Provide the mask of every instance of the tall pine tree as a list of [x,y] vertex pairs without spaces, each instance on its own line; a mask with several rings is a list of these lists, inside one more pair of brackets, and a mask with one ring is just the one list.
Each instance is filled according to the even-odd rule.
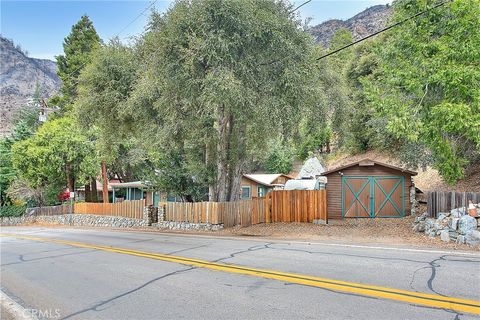
[[92,53],[100,44],[101,40],[88,16],[84,15],[76,24],[72,26],[71,33],[65,38],[63,43],[64,55],[56,56],[58,70],[57,72],[63,83],[61,90],[62,98],[56,97],[54,101],[62,107],[67,108],[72,103],[76,96],[76,92],[78,77],[85,66],[91,61]]

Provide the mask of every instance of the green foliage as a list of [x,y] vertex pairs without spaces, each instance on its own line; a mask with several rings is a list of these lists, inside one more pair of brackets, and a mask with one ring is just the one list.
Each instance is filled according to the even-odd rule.
[[6,191],[15,177],[16,173],[13,167],[11,159],[11,148],[12,142],[7,139],[1,139],[0,142],[0,206],[5,205],[8,200],[6,197]]
[[129,138],[133,136],[135,130],[140,130],[140,123],[134,123],[135,111],[130,112],[126,105],[127,100],[135,82],[138,62],[134,59],[133,50],[123,45],[116,39],[101,47],[92,55],[91,62],[85,69],[79,79],[78,98],[75,103],[76,118],[83,129],[95,128],[95,134],[98,138],[97,143],[97,148],[107,162],[112,163],[117,159],[121,148],[127,147]]
[[[325,152],[330,152],[330,146],[334,141],[338,147],[342,147],[348,132],[349,119],[348,114],[352,107],[350,95],[351,90],[348,84],[346,76],[346,71],[352,57],[351,49],[347,49],[320,61],[315,62],[316,74],[316,78],[312,83],[316,86],[315,90],[312,94],[313,99],[312,103],[305,105],[302,109],[302,118],[300,122],[297,150],[298,155],[302,160],[307,158],[310,153]],[[341,28],[334,33],[329,50],[334,50],[352,42],[352,33],[347,29]],[[325,53],[322,49],[317,49],[316,56],[319,56]]]
[[[385,118],[385,127],[392,136],[401,141],[423,145],[429,149],[435,166],[446,180],[452,183],[463,177],[465,166],[471,161],[477,161],[480,156],[480,70],[477,65],[480,60],[480,28],[480,3],[475,0],[468,0],[449,3],[401,26],[393,33],[383,39],[381,45],[376,46],[375,53],[378,57],[378,74],[375,78],[363,79],[366,100],[373,108],[375,118]],[[409,1],[395,3],[395,20],[401,20],[434,4],[434,1]]]
[[151,168],[146,172],[144,176],[149,182],[152,187],[157,190],[161,190],[169,194],[173,194],[180,197],[185,201],[199,201],[204,200],[207,193],[205,186],[200,182],[204,181],[200,175],[192,176],[192,172],[189,169],[183,152],[170,151],[169,153],[164,153],[155,163],[157,167],[162,169],[155,169]]
[[57,96],[53,101],[57,104],[63,106],[67,105],[72,102],[76,95],[76,88],[79,75],[84,66],[90,62],[92,53],[99,45],[101,41],[91,21],[85,14],[72,28],[70,33],[64,40],[63,45],[64,55],[56,56],[58,70],[57,72],[62,81],[62,85],[61,90],[62,96]]
[[[313,71],[313,45],[311,40],[299,27],[294,14],[289,13],[292,8],[283,2],[271,1],[231,1],[205,0],[201,1],[177,1],[165,15],[153,15],[149,31],[141,40],[137,53],[146,64],[138,72],[139,77],[129,98],[130,115],[135,121],[134,128],[140,128],[138,144],[150,144],[144,147],[150,159],[161,159],[160,154],[172,149],[181,154],[181,164],[188,176],[206,179],[199,184],[210,185],[214,201],[238,198],[240,175],[253,159],[265,157],[264,141],[276,136],[289,136],[298,120],[299,110],[303,105],[312,103]],[[156,167],[162,163],[152,163]]]
[[269,149],[269,153],[265,162],[265,166],[269,174],[270,173],[277,173],[288,174],[292,169],[293,162],[294,158],[294,153],[291,147],[280,142],[275,141]]
[[76,126],[71,118],[66,117],[49,121],[39,128],[35,135],[25,140],[14,143],[12,147],[12,162],[15,169],[21,178],[25,179],[32,188],[51,186],[56,186],[58,191],[70,181],[81,180],[95,173],[98,167],[92,145]]
[[26,207],[27,206],[19,206],[13,205],[11,206],[0,206],[0,217],[17,217],[21,216],[25,213]]
[[11,199],[7,196],[6,192],[17,175],[12,163],[12,154],[11,150],[13,143],[24,140],[33,135],[39,125],[38,116],[38,111],[32,108],[24,107],[19,110],[13,117],[13,129],[10,137],[0,139],[0,206],[11,203]]
[[301,127],[300,132],[300,142],[297,148],[297,155],[300,160],[305,160],[313,154],[320,153],[330,153],[330,144],[332,136],[332,130],[328,127],[315,126],[313,127]]

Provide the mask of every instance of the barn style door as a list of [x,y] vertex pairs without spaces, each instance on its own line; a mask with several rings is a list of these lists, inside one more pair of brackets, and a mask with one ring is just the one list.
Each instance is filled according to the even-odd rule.
[[405,213],[404,202],[404,177],[394,176],[381,176],[377,177],[369,176],[344,176],[342,179],[342,217],[403,217]]

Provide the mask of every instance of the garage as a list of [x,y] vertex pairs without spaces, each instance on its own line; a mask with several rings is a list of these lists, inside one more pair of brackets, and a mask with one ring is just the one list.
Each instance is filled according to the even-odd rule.
[[357,218],[393,218],[404,217],[410,214],[412,206],[410,194],[414,188],[412,177],[418,173],[400,167],[387,164],[376,161],[367,159],[352,163],[325,172],[322,174],[328,178],[327,189],[328,219]]

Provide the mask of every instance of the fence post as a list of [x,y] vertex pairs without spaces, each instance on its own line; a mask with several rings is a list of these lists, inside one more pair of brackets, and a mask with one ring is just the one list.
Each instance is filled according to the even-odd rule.
[[165,209],[165,205],[159,204],[158,208],[157,209],[157,222],[161,222],[165,221],[165,214],[166,210]]
[[143,220],[145,220],[148,227],[152,225],[153,215],[154,207],[152,205],[148,205],[143,207]]

